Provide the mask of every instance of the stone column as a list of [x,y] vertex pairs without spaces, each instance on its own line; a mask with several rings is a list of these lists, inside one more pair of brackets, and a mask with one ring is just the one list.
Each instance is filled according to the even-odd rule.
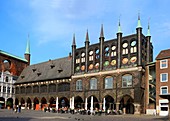
[[120,103],[116,103],[116,111],[119,111],[119,107]]
[[32,103],[31,109],[34,110],[34,103]]
[[91,96],[91,109],[90,110],[92,116],[93,110],[93,96]]
[[100,110],[102,110],[102,104],[104,103],[99,103],[100,107]]
[[27,102],[25,102],[25,109],[27,109]]
[[41,110],[41,103],[39,103],[39,110]]
[[134,109],[134,114],[140,114],[140,104],[136,103],[134,103],[134,107],[135,111]]

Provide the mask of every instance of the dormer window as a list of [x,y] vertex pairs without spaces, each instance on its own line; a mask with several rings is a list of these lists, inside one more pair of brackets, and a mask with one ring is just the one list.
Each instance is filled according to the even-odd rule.
[[61,68],[61,64],[58,69],[58,72],[60,73],[64,70]]
[[50,65],[51,69],[55,67],[55,65],[54,65],[52,60]]
[[22,80],[25,76],[23,75],[21,75]]
[[37,72],[37,75],[40,76],[41,74],[41,72]]
[[37,70],[34,68],[31,70],[34,72]]
[[51,69],[55,67],[55,66],[56,65],[52,64],[50,65]]

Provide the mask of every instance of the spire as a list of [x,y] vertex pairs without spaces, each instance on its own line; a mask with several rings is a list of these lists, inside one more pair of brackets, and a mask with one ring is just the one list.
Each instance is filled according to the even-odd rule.
[[137,28],[142,28],[140,18],[140,13],[138,13],[138,23]]
[[101,28],[100,37],[104,37],[103,25],[102,23]]
[[72,45],[76,45],[75,38],[75,34],[73,34],[73,41]]
[[145,36],[151,36],[150,33],[150,29],[149,20],[148,22],[148,26],[147,35]]
[[25,54],[30,54],[30,44],[29,35],[28,33],[28,38],[26,48]]
[[89,39],[88,30],[87,28],[86,39],[86,40],[84,41],[89,42]]
[[117,34],[118,33],[122,33],[121,29],[120,20],[119,18],[118,30]]

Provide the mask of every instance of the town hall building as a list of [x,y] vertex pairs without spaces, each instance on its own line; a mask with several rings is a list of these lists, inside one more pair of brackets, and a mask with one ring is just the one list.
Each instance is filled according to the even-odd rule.
[[121,110],[125,113],[132,114],[139,114],[145,112],[145,68],[146,64],[153,61],[153,48],[151,40],[150,29],[148,24],[148,31],[146,37],[143,33],[141,24],[140,20],[140,16],[138,16],[138,21],[136,29],[136,33],[130,35],[124,36],[121,29],[120,20],[118,26],[117,37],[109,40],[105,40],[104,32],[104,28],[102,24],[99,38],[99,42],[94,44],[90,44],[89,35],[87,30],[84,47],[77,48],[76,43],[75,35],[73,36],[72,49],[72,53],[67,57],[51,60],[45,62],[32,65],[25,68],[19,77],[15,84],[16,86],[16,97],[15,102],[25,108],[38,110],[48,106],[59,108],[66,107],[73,109],[81,109],[93,111],[94,110]]

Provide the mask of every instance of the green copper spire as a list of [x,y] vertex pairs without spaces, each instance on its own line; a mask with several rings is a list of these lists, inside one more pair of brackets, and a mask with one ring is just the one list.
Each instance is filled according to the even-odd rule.
[[118,32],[116,33],[122,33],[121,29],[120,20],[121,19],[119,19]]
[[147,35],[145,36],[151,36],[150,33],[150,26],[148,21],[148,26]]
[[138,14],[138,23],[137,28],[142,28],[140,18],[140,14]]
[[28,34],[28,38],[26,48],[25,54],[30,54],[30,45],[29,36]]

